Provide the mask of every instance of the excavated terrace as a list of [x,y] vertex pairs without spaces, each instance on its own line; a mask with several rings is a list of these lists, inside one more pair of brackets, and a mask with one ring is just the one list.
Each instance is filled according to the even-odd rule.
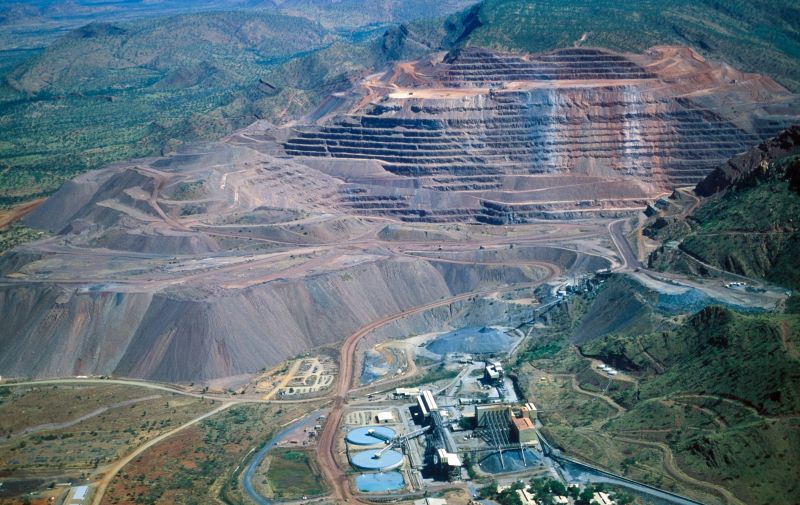
[[[724,65],[708,63],[687,48],[655,48],[644,55],[622,55],[603,50],[574,48],[546,54],[521,56],[471,48],[399,66],[393,71],[366,80],[359,100],[342,101],[339,110],[327,110],[315,123],[298,125],[274,134],[283,152],[297,158],[372,160],[379,164],[369,180],[354,179],[340,189],[339,205],[351,212],[435,222],[471,220],[499,224],[551,218],[625,215],[643,208],[647,200],[677,187],[694,185],[718,165],[798,119],[798,99],[769,79],[735,71]],[[379,178],[381,170],[408,180],[406,184]],[[738,108],[729,107],[734,98]]]

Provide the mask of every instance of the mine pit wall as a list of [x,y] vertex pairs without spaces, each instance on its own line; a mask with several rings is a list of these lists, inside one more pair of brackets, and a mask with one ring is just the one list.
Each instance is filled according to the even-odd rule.
[[[646,206],[647,199],[676,187],[693,185],[732,155],[760,142],[758,136],[688,99],[661,96],[637,86],[537,90],[506,92],[455,99],[408,99],[402,106],[378,108],[362,116],[339,118],[326,125],[298,127],[281,146],[288,155],[304,157],[379,161],[388,173],[418,181],[416,188],[375,188],[347,185],[340,193],[340,206],[352,213],[387,215],[407,221],[445,222],[470,220],[483,223],[504,224],[545,218],[614,217],[628,215]],[[566,180],[557,181],[545,192],[524,194],[532,176],[560,176]],[[596,177],[597,193],[590,192],[577,177]],[[479,200],[469,191],[483,191]]]
[[321,346],[335,345],[358,328],[382,317],[463,292],[510,284],[535,282],[544,276],[544,271],[525,267],[437,265],[422,259],[379,260],[345,270],[316,275],[308,278],[276,281],[241,290],[227,290],[203,297],[189,290],[175,293],[76,292],[74,288],[42,284],[0,286],[0,319],[5,323],[0,330],[0,374],[9,377],[45,377],[100,374],[142,378],[171,382],[194,382],[250,373]]
[[[412,336],[467,327],[497,325],[501,326],[516,327],[531,320],[532,306],[514,303],[498,298],[481,297],[473,300],[461,300],[448,305],[417,313],[398,319],[376,329],[365,336],[358,346],[356,369],[360,370],[362,366],[363,353],[377,344],[391,340],[407,338]],[[579,275],[610,267],[609,261],[604,258],[560,248],[546,247],[512,248],[500,251],[481,250],[463,254],[477,261],[484,261],[492,257],[496,260],[509,259],[513,258],[544,261],[558,266],[565,275]],[[515,297],[529,298],[534,288],[522,288],[514,293]]]
[[290,155],[383,160],[385,169],[395,174],[412,177],[431,175],[541,174],[570,173],[634,177],[662,187],[695,183],[718,164],[759,141],[757,136],[742,130],[720,116],[688,100],[654,96],[652,92],[633,86],[604,88],[540,89],[521,92],[497,92],[492,98],[482,95],[456,100],[438,99],[412,100],[396,111],[339,120],[322,127],[299,128],[295,136],[284,143],[284,150]]
[[[656,66],[647,70],[660,54],[669,55],[670,47],[640,56],[615,54],[601,49],[571,48],[544,54],[522,56],[467,47],[447,54],[443,62],[421,63],[426,80],[370,104],[355,115],[328,116],[324,121],[281,131],[275,138],[285,153],[302,159],[374,161],[395,177],[413,180],[415,185],[386,184],[346,184],[339,193],[339,207],[353,214],[390,216],[404,221],[445,222],[458,221],[503,224],[534,220],[627,216],[645,207],[647,200],[682,186],[693,185],[728,158],[773,135],[796,120],[789,93],[774,82],[735,72],[736,79],[712,78],[715,66],[699,63],[685,72]],[[562,177],[543,188],[533,178]],[[775,96],[775,105],[763,101],[763,93]],[[594,177],[593,188],[583,186],[585,177]],[[679,53],[691,60],[691,50],[679,48]]]

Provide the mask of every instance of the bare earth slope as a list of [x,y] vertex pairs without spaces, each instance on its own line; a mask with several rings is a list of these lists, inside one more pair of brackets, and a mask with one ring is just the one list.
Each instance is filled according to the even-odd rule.
[[25,218],[27,225],[54,233],[52,238],[18,247],[0,258],[0,374],[45,376],[102,373],[175,381],[198,381],[250,373],[321,346],[334,346],[358,328],[389,315],[458,294],[527,287],[563,273],[590,271],[622,263],[607,235],[611,219],[637,212],[651,199],[678,186],[696,182],[713,167],[798,116],[797,98],[770,80],[706,62],[687,49],[663,47],[638,56],[583,49],[536,55],[493,54],[476,48],[401,64],[384,74],[370,76],[352,91],[335,94],[307,118],[283,129],[259,122],[220,142],[195,144],[167,157],[135,160],[78,176]]
[[[53,230],[55,237],[14,250],[3,257],[0,302],[2,317],[0,369],[3,375],[57,376],[94,373],[123,375],[171,381],[195,381],[251,373],[313,348],[337,344],[343,337],[372,320],[459,293],[537,283],[561,271],[598,269],[608,265],[607,260],[562,249],[533,247],[541,238],[529,230],[472,230],[473,238],[454,228],[443,246],[423,240],[429,229],[418,229],[406,237],[385,220],[351,216],[338,208],[332,196],[344,182],[298,163],[227,143],[198,144],[169,158],[143,159],[83,175],[70,182],[27,218],[28,225]],[[479,243],[488,251],[503,249],[502,260],[461,261],[457,251],[475,249]],[[600,235],[603,227],[569,227],[565,234]]]

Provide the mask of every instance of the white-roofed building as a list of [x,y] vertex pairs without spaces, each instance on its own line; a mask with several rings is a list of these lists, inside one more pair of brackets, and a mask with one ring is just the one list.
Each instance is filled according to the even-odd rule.
[[395,421],[395,417],[391,411],[383,411],[377,413],[376,418],[378,423],[390,423]]
[[65,505],[83,505],[89,503],[89,486],[85,485],[80,486],[72,487],[69,491],[66,498],[63,503]]

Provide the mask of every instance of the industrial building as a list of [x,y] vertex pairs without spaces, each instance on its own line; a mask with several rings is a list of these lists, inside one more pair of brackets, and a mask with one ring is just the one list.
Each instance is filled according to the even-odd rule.
[[487,363],[484,369],[484,380],[488,383],[493,384],[499,381],[501,381],[504,375],[504,371],[502,366],[500,362],[496,361],[492,361]]
[[595,492],[592,497],[592,501],[600,505],[615,505],[616,501],[610,498],[609,494],[602,492]]
[[84,485],[80,486],[72,487],[69,491],[64,501],[64,505],[83,505],[89,503],[89,494],[90,489],[89,486]]
[[519,443],[525,445],[529,445],[538,443],[535,426],[534,425],[530,418],[524,417],[512,417],[511,420],[512,433],[514,436],[514,440]]
[[419,388],[407,388],[399,387],[395,389],[394,396],[398,398],[412,398],[417,396],[421,393]]
[[382,411],[377,414],[376,417],[377,422],[382,424],[395,422],[394,414],[390,411]]
[[417,403],[423,417],[426,418],[433,412],[438,411],[438,407],[434,399],[433,395],[430,391],[426,390],[421,393],[417,398]]
[[[413,489],[419,489],[424,480],[458,480],[468,478],[463,466],[467,454],[479,470],[488,473],[499,473],[519,471],[540,466],[541,459],[537,449],[538,437],[535,425],[537,410],[533,404],[501,403],[483,403],[467,407],[460,402],[454,386],[449,386],[450,393],[435,398],[433,391],[422,388],[395,388],[388,396],[401,402],[403,408],[386,407],[382,410],[368,410],[352,412],[350,423],[355,426],[346,434],[346,447],[350,465],[362,473],[356,478],[358,489],[368,490],[372,484],[363,482],[380,472],[403,475],[397,478],[400,487],[403,480]],[[497,362],[471,364],[470,370],[503,374],[503,367]],[[473,376],[474,382],[483,382],[482,378]],[[484,383],[479,391],[490,388]]]
[[489,418],[493,413],[502,413],[506,411],[509,407],[506,405],[496,404],[491,405],[479,405],[475,407],[475,414],[476,426],[480,428],[486,426]]

